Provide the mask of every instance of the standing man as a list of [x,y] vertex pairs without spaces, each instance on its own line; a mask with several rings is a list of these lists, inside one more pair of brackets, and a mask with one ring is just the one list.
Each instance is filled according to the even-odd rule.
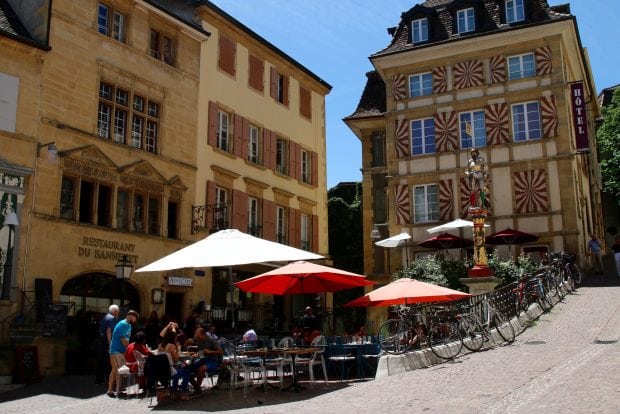
[[113,331],[118,321],[119,312],[119,308],[116,304],[109,305],[109,311],[100,321],[98,334],[96,343],[97,349],[96,373],[95,384],[103,384],[104,378],[109,377],[111,366],[110,367],[109,348]]
[[596,268],[598,274],[603,274],[603,264],[602,260],[601,253],[602,248],[599,240],[595,234],[591,234],[591,238],[588,243],[588,249],[590,253],[591,262],[592,266]]
[[110,357],[111,371],[109,377],[107,395],[112,398],[116,397],[114,390],[115,383],[119,382],[118,370],[125,362],[124,355],[129,344],[129,340],[131,335],[131,324],[135,324],[139,317],[139,314],[133,310],[129,310],[125,319],[117,323],[113,331],[110,343]]

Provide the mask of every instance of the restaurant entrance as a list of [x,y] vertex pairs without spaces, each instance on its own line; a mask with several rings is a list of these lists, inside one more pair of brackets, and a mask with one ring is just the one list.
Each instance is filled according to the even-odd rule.
[[184,294],[182,293],[166,292],[165,305],[165,316],[171,319],[177,321],[181,326],[183,322],[183,298]]

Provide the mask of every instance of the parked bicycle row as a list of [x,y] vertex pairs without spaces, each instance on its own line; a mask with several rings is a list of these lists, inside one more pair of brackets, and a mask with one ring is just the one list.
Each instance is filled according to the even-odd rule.
[[421,349],[429,348],[438,358],[446,360],[455,358],[464,348],[470,351],[479,351],[487,344],[492,347],[496,344],[514,342],[516,333],[510,319],[528,310],[533,303],[538,303],[543,312],[547,312],[568,293],[578,287],[581,282],[581,274],[574,262],[574,256],[564,252],[550,254],[550,263],[534,272],[522,275],[517,281],[488,293],[448,303],[413,306],[400,306],[395,309],[395,315],[380,325],[378,333],[380,345],[383,351],[389,354],[400,354]]

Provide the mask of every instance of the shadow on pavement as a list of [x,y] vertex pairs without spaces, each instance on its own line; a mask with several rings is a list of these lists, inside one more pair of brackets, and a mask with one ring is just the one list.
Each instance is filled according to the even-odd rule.
[[103,395],[107,389],[107,385],[94,385],[94,376],[90,375],[72,375],[68,376],[45,377],[40,382],[28,384],[20,388],[0,393],[0,402],[11,401],[30,397],[42,394],[47,394],[65,396],[71,398],[86,399],[98,396]]

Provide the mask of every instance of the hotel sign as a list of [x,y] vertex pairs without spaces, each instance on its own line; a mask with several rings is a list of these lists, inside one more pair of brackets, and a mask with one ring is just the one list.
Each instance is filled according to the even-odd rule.
[[589,143],[586,112],[583,82],[575,82],[570,85],[571,102],[571,106],[573,122],[573,128],[575,133],[576,147],[577,152],[589,152]]

